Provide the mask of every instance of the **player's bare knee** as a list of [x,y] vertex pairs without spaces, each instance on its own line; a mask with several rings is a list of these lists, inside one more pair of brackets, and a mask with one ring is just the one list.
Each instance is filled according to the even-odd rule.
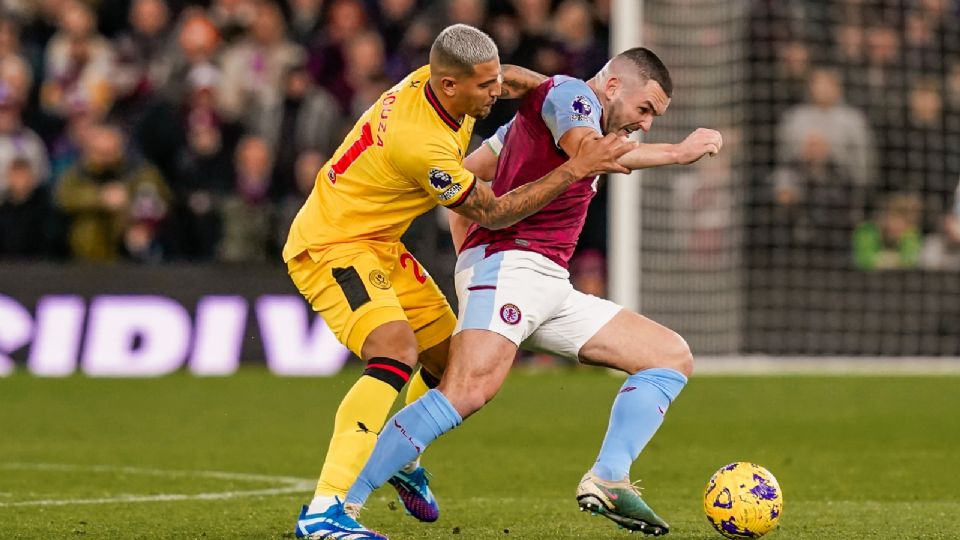
[[659,366],[673,369],[688,377],[693,373],[693,367],[694,361],[692,352],[688,344],[679,334],[673,333],[672,336],[663,356],[663,365]]
[[417,343],[414,333],[407,323],[397,321],[378,326],[365,340],[361,351],[364,359],[383,357],[392,359],[412,367],[416,366],[418,359]]

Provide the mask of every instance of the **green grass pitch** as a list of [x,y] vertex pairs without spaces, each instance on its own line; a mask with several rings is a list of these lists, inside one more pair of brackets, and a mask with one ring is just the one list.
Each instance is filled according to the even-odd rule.
[[[246,369],[230,379],[201,379],[183,375],[151,380],[35,379],[21,373],[0,381],[0,538],[191,538],[291,538],[298,507],[309,499],[323,458],[335,407],[358,373],[355,369],[331,379],[281,379],[258,369]],[[764,465],[778,477],[786,502],[780,526],[768,539],[960,539],[960,378],[804,377],[695,377],[667,415],[667,422],[633,468],[634,477],[642,479],[647,500],[673,527],[668,539],[719,539],[701,513],[701,493],[712,471],[729,462],[747,459]],[[577,481],[596,456],[619,380],[601,370],[582,369],[538,374],[513,372],[500,396],[483,411],[430,448],[423,463],[435,474],[433,485],[443,508],[439,523],[419,525],[397,508],[389,485],[373,495],[362,521],[398,539],[501,539],[634,538],[605,519],[578,513],[573,495]]]

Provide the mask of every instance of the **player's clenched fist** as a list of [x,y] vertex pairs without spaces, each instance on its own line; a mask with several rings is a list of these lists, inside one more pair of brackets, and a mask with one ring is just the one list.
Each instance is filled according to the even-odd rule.
[[605,173],[629,173],[630,169],[620,164],[617,159],[638,147],[638,143],[615,133],[610,133],[603,137],[584,137],[581,141],[577,154],[570,161],[576,162],[577,170],[583,172],[582,177]]
[[723,142],[721,134],[716,130],[704,128],[698,128],[683,141],[676,146],[677,164],[687,164],[695,162],[705,155],[708,154],[712,156],[717,154],[723,146]]

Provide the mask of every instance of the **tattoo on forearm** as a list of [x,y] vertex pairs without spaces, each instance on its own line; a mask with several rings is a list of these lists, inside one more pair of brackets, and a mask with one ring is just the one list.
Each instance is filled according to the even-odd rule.
[[508,227],[540,210],[578,179],[572,172],[563,168],[558,168],[542,179],[521,186],[497,198],[490,189],[475,189],[466,202],[465,209],[470,213],[469,217],[484,227],[490,229],[499,229]]

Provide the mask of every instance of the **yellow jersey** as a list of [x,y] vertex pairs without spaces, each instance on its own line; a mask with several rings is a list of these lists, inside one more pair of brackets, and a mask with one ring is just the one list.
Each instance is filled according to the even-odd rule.
[[463,202],[476,184],[475,176],[462,166],[476,119],[466,115],[461,123],[445,111],[428,83],[430,75],[429,65],[415,71],[385,93],[363,115],[331,158],[318,173],[313,190],[293,221],[283,253],[285,263],[307,250],[315,261],[331,245],[365,241],[380,242],[397,242],[415,218],[438,205],[454,207]]

